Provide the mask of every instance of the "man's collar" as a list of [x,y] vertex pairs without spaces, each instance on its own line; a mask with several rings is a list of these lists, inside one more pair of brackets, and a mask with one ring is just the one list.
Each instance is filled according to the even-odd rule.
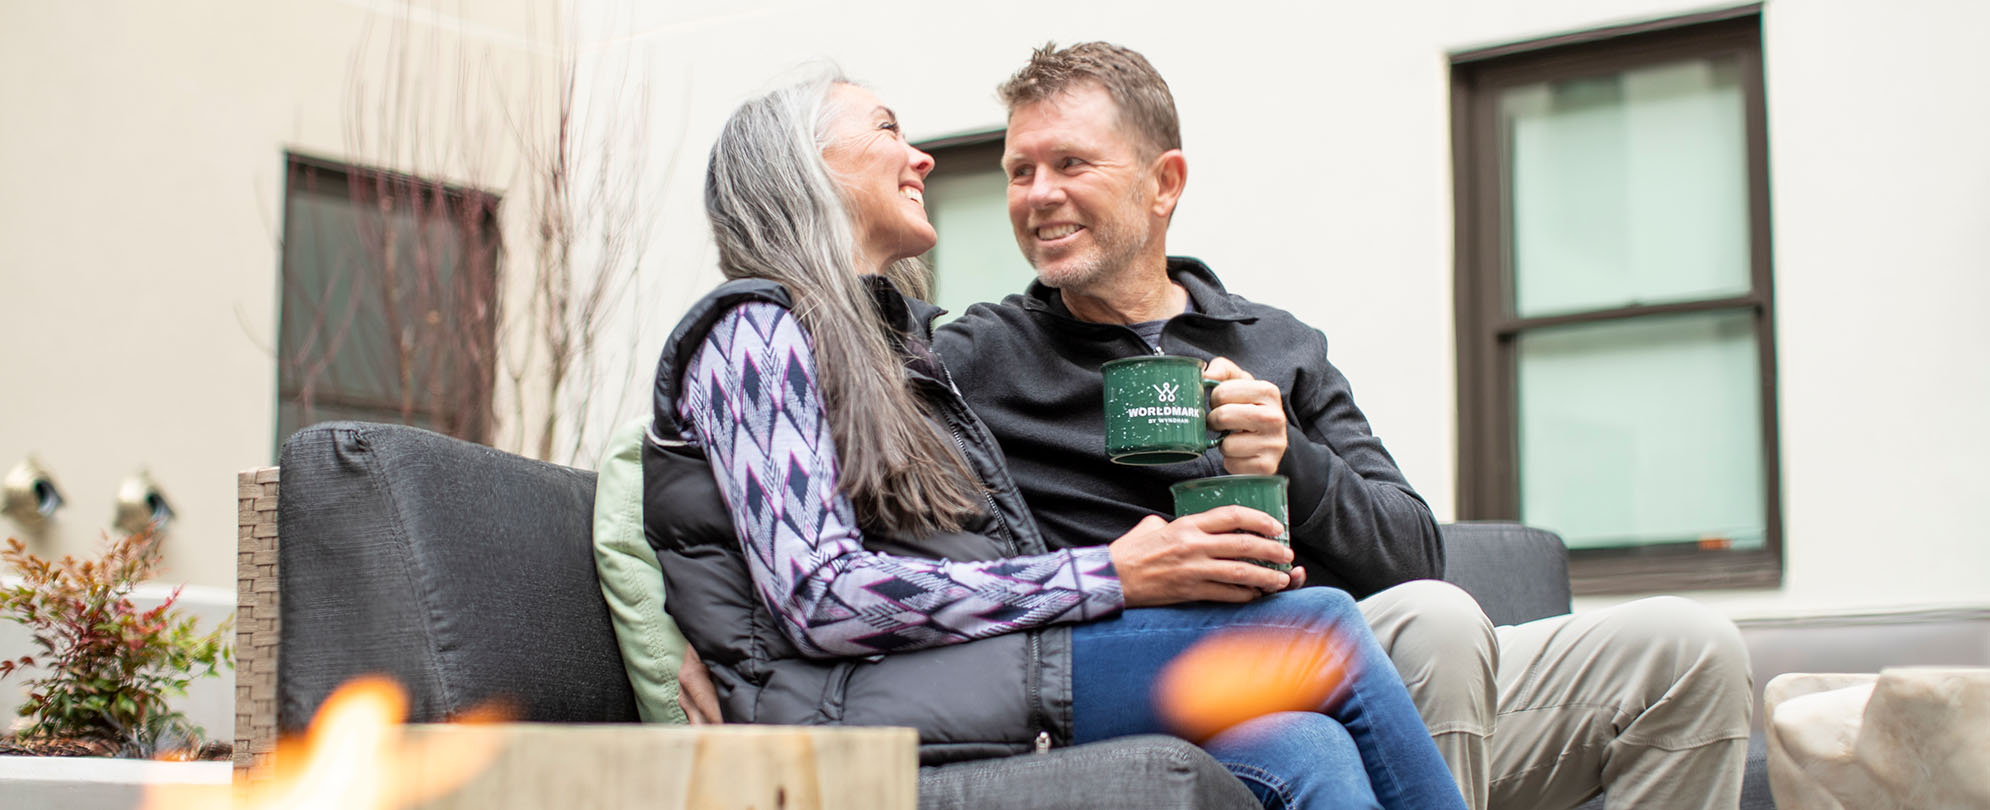
[[[1169,256],[1167,260],[1167,271],[1171,279],[1182,286],[1193,303],[1190,309],[1198,316],[1227,321],[1247,321],[1253,319],[1238,308],[1214,273],[1202,262],[1196,258]],[[1025,308],[1034,311],[1045,312],[1076,321],[1063,302],[1060,290],[1032,280],[1024,296]]]
[[1244,321],[1254,319],[1237,307],[1233,299],[1214,273],[1200,260],[1190,257],[1172,257],[1168,257],[1168,271],[1171,278],[1183,286],[1194,303],[1194,307],[1201,316],[1230,321]]

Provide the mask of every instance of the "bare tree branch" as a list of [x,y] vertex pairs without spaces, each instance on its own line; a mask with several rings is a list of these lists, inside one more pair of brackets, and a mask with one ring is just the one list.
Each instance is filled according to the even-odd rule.
[[[312,258],[326,277],[314,284],[290,266],[291,246],[285,246],[286,319],[303,318],[281,351],[286,395],[295,397],[308,423],[318,402],[338,401],[344,409],[372,407],[382,414],[478,441],[491,440],[498,422],[492,407],[503,384],[515,438],[540,458],[573,463],[588,446],[597,394],[613,389],[618,418],[625,388],[638,379],[632,350],[612,369],[602,368],[611,349],[603,329],[629,308],[650,231],[652,206],[644,193],[649,136],[648,82],[631,78],[626,62],[615,78],[614,109],[590,117],[604,126],[595,133],[576,110],[581,71],[570,30],[557,34],[556,83],[528,77],[526,94],[499,78],[488,48],[474,54],[462,35],[415,27],[411,6],[405,4],[376,31],[370,17],[348,67],[346,136],[350,153],[366,167],[320,166],[305,172],[345,172],[353,215],[343,232],[312,240],[322,255],[333,242],[358,246],[350,262],[328,254]],[[532,232],[524,245],[507,245],[500,235],[496,196],[482,189],[510,189],[506,205],[524,205]],[[519,271],[531,276],[512,286],[525,299],[504,307],[499,273]],[[495,177],[492,168],[514,154],[520,167],[512,178]],[[288,312],[302,298],[319,311]],[[621,91],[634,87],[634,104]]]

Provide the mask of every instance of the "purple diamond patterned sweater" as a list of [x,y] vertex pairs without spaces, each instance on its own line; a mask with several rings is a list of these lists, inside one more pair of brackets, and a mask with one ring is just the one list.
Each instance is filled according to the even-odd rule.
[[861,656],[937,647],[1059,623],[1087,621],[1119,612],[1124,602],[1105,546],[1068,549],[1047,554],[970,562],[891,555],[866,549],[849,500],[838,491],[836,448],[825,416],[811,340],[788,309],[764,300],[737,304],[715,322],[685,368],[677,409],[689,440],[704,449],[744,549],[755,589],[781,620],[781,629],[805,654],[818,657]]
[[[918,729],[922,765],[1022,753],[1073,739],[1072,618],[1107,613],[1122,601],[1103,554],[1078,554],[1040,570],[1033,562],[1053,556],[1008,473],[1001,448],[960,396],[928,347],[937,307],[902,295],[882,277],[866,276],[876,312],[905,365],[908,390],[922,405],[927,427],[953,440],[986,493],[987,512],[970,517],[963,529],[913,536],[857,519],[835,492],[836,454],[820,425],[820,400],[806,334],[748,314],[719,327],[744,302],[766,302],[788,311],[794,300],[781,285],[757,278],[726,281],[687,309],[660,352],[652,399],[652,426],[643,451],[644,535],[658,556],[669,611],[709,667],[726,721],[796,725],[904,726]],[[815,440],[775,438],[795,425],[811,425]],[[694,375],[685,373],[714,339],[716,355]],[[807,631],[826,623],[835,627],[819,641],[811,641]],[[693,391],[706,404],[696,410],[679,406]],[[790,332],[783,352],[771,338]]]

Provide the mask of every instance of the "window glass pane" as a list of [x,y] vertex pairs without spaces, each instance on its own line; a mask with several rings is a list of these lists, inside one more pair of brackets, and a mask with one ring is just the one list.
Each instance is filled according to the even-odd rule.
[[292,192],[287,202],[284,253],[284,305],[282,321],[282,390],[293,393],[307,384],[316,392],[372,402],[398,401],[398,375],[391,360],[394,354],[373,271],[374,260],[361,233],[377,230],[378,215],[362,216],[343,178],[318,178],[316,190]]
[[1022,292],[1035,277],[1016,245],[1006,209],[1006,178],[998,168],[988,171],[936,175],[928,181],[925,198],[928,211],[939,237],[936,248],[926,255],[935,275],[934,303],[949,311],[946,321],[964,312],[971,303],[1000,300],[1007,295]]
[[1690,542],[1752,550],[1765,544],[1765,513],[1758,367],[1752,312],[1720,312],[1647,318],[1535,330],[1518,337],[1519,447],[1522,522],[1559,531],[1572,549]]
[[1738,61],[1733,56],[1659,64],[1618,73],[1525,85],[1506,90],[1498,100],[1506,147],[1515,312],[1522,317],[1741,294],[1750,290],[1749,228],[1744,105]]
[[[486,429],[492,353],[495,241],[488,228],[486,202],[418,180],[346,173],[335,169],[293,166],[287,190],[279,335],[279,442],[309,422],[335,418],[366,418],[423,425],[463,438],[481,440]],[[404,405],[419,415],[403,419]]]

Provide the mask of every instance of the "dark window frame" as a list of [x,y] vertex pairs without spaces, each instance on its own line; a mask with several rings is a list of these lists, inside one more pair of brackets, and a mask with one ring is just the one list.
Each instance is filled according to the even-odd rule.
[[[1000,154],[1004,147],[1007,127],[996,127],[918,141],[913,144],[916,148],[936,156],[944,152],[963,154],[973,151],[992,149],[995,165],[999,165]],[[984,170],[957,167],[949,167],[946,162],[938,162],[934,172]]]
[[[469,272],[455,279],[452,293],[473,296],[482,307],[458,308],[475,314],[467,325],[452,325],[448,336],[469,338],[453,349],[473,354],[446,382],[424,381],[432,396],[417,396],[409,409],[400,401],[331,391],[313,393],[311,405],[378,412],[382,420],[412,423],[421,418],[439,432],[486,444],[494,428],[500,286],[503,245],[498,219],[499,196],[490,192],[448,184],[412,175],[287,151],[283,200],[285,244],[300,224],[291,221],[288,208],[295,193],[347,196],[358,210],[378,208],[384,200],[406,204],[418,223],[440,223],[460,231],[463,251],[459,270]],[[278,289],[278,383],[276,387],[278,448],[283,440],[281,409],[301,398],[301,387],[284,372],[282,319],[285,315],[287,288],[296,276],[289,250],[280,246]],[[446,394],[436,393],[436,385],[456,386]]]
[[[1750,312],[1754,320],[1758,366],[1765,516],[1765,546],[1755,550],[1703,549],[1686,546],[1571,550],[1571,580],[1577,595],[1722,588],[1775,587],[1782,578],[1783,539],[1767,145],[1759,4],[1733,8],[1460,53],[1453,56],[1453,133],[1458,391],[1458,510],[1460,519],[1516,519],[1519,513],[1517,339],[1522,332],[1547,327],[1697,312]],[[1498,100],[1502,89],[1544,81],[1615,72],[1644,65],[1719,54],[1736,56],[1741,67],[1749,197],[1751,290],[1743,295],[1524,318],[1514,315]]]

